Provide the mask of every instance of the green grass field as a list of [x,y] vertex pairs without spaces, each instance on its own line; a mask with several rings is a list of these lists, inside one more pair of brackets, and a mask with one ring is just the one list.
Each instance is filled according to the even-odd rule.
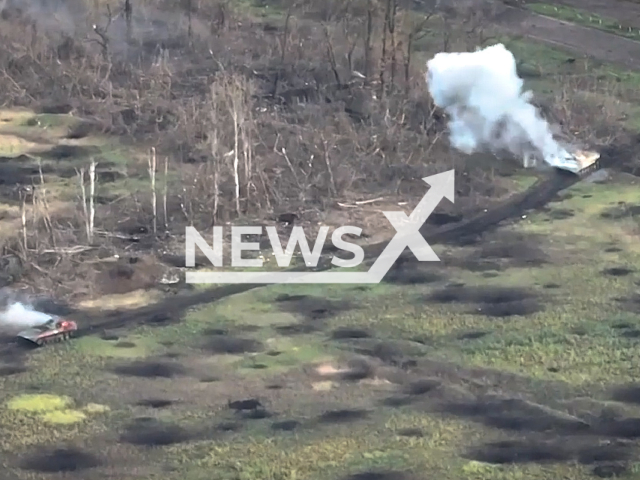
[[[0,357],[0,465],[17,479],[64,478],[78,479],[253,480],[487,480],[575,480],[640,475],[637,447],[640,389],[637,385],[640,335],[640,300],[635,296],[640,282],[640,191],[635,177],[619,174],[605,184],[580,182],[543,210],[485,234],[479,243],[463,246],[435,246],[441,263],[413,264],[392,273],[381,285],[278,285],[265,287],[180,311],[166,303],[167,322],[154,325],[130,315],[131,324],[28,352],[12,350]],[[78,207],[79,186],[74,171],[95,158],[115,180],[98,186],[100,195],[116,196],[148,191],[144,152],[105,136],[90,134],[72,145],[86,148],[61,160],[48,156],[53,148],[72,144],[65,137],[78,121],[72,117],[6,111],[0,112],[0,152],[5,161],[52,167],[45,179],[57,211]],[[606,105],[631,131],[640,127],[640,114],[635,104],[640,75],[603,64],[572,59],[567,53],[521,39],[501,38],[519,60],[527,85],[549,102],[558,97],[560,87],[570,81],[572,104]],[[0,235],[15,236],[20,228],[20,204],[7,198],[0,207],[11,213],[0,220]],[[137,305],[159,301],[157,293],[135,293]],[[524,175],[509,179],[521,190],[533,183],[534,176]],[[100,299],[93,299],[91,315],[99,315]]]

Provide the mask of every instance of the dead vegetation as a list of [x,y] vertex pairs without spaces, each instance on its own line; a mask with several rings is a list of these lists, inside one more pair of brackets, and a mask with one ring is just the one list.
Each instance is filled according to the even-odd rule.
[[[151,1],[139,6],[127,1],[122,7],[88,6],[76,0],[77,5],[54,5],[54,15],[34,7],[27,11],[7,4],[0,19],[0,104],[7,107],[22,106],[41,112],[71,112],[89,120],[81,127],[72,127],[66,138],[80,138],[88,132],[108,132],[130,145],[126,177],[139,179],[142,186],[116,199],[97,195],[97,185],[118,180],[102,169],[106,161],[98,151],[87,155],[86,165],[75,170],[78,200],[73,206],[56,204],[42,173],[15,179],[29,188],[20,196],[19,238],[3,238],[4,253],[14,253],[25,268],[40,279],[42,288],[64,295],[78,289],[89,295],[99,293],[80,271],[88,263],[127,250],[171,249],[189,224],[203,231],[217,224],[294,212],[304,220],[306,212],[322,212],[342,199],[402,195],[411,198],[413,186],[423,192],[422,177],[453,166],[460,172],[456,208],[508,193],[495,182],[495,171],[463,160],[450,150],[444,137],[444,118],[432,107],[423,74],[425,56],[443,50],[475,48],[491,38],[484,20],[496,12],[464,8],[441,12],[429,7],[418,14],[395,0],[271,2],[268,16],[258,15],[253,7],[221,1],[177,7]],[[84,279],[81,286],[62,281],[72,271]]]

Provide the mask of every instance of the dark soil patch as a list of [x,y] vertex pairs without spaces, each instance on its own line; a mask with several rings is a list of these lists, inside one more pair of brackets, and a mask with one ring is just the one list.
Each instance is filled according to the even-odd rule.
[[626,276],[634,272],[632,271],[634,270],[624,267],[612,267],[606,269],[602,271],[602,274],[617,277]]
[[620,322],[622,323],[618,323],[611,325],[611,328],[615,330],[624,330],[629,329],[634,327],[634,325],[630,323],[624,322]]
[[376,470],[372,471],[367,471],[353,474],[343,479],[344,480],[417,480],[416,476],[407,472],[399,471],[389,471]]
[[285,336],[289,336],[302,335],[316,332],[320,330],[319,328],[311,324],[305,323],[295,323],[293,324],[281,325],[273,327],[278,334]]
[[482,338],[490,334],[488,333],[490,332],[482,331],[470,331],[458,335],[457,338],[459,340],[473,340]]
[[257,370],[269,369],[268,365],[259,363],[254,363],[250,365],[246,368]]
[[301,301],[309,297],[306,295],[295,295],[283,294],[276,297],[275,301],[279,303],[282,302],[292,302]]
[[614,247],[609,247],[604,250],[605,253],[618,253],[623,251],[623,249],[622,248],[613,246]]
[[494,259],[509,260],[511,264],[516,264],[522,266],[536,266],[544,264],[548,262],[548,258],[544,251],[531,238],[519,235],[503,234],[497,240],[491,241],[484,244],[473,254],[471,258]]
[[437,388],[441,385],[442,381],[435,379],[424,379],[413,382],[406,386],[405,390],[407,394],[412,395],[423,395]]
[[3,365],[5,366],[0,366],[0,377],[3,377],[10,376],[26,372],[27,370],[26,366],[20,365]]
[[137,406],[140,406],[154,408],[165,408],[170,406],[174,404],[175,402],[171,400],[165,399],[144,399],[137,402],[136,403]]
[[376,358],[390,365],[399,365],[401,361],[405,358],[404,352],[400,346],[395,343],[383,341],[374,345],[370,350],[363,353]]
[[372,336],[371,333],[366,330],[362,329],[347,327],[341,327],[334,330],[330,333],[330,337],[334,340],[353,339],[369,338]]
[[159,422],[154,419],[142,418],[144,419],[138,419],[128,426],[125,431],[120,437],[121,442],[145,446],[163,446],[186,442],[193,438],[193,435],[183,428],[177,425],[173,424]]
[[558,289],[562,287],[558,284],[554,283],[548,283],[543,285],[543,288],[548,289]]
[[344,423],[356,421],[361,420],[368,417],[369,413],[367,410],[359,409],[342,409],[340,410],[336,410],[328,411],[320,415],[318,419],[320,423]]
[[281,295],[277,300],[281,309],[287,312],[300,315],[309,322],[315,323],[335,316],[352,308],[351,304],[347,302],[337,302],[325,298],[310,296],[291,296],[287,298]]
[[146,361],[137,361],[127,365],[120,365],[113,368],[114,373],[122,375],[151,378],[155,377],[170,378],[185,374],[186,370],[183,366],[177,363],[169,363]]
[[494,304],[484,304],[477,308],[473,313],[486,316],[493,317],[527,316],[544,310],[544,306],[534,299],[526,299],[521,301],[509,302]]
[[609,444],[604,444],[602,445],[595,445],[583,447],[578,450],[576,455],[578,462],[588,465],[597,463],[606,462],[624,461],[630,458],[631,454],[630,450],[621,445]]
[[65,137],[67,139],[81,139],[86,137],[95,133],[101,133],[103,129],[99,124],[91,122],[84,121],[71,127]]
[[436,226],[441,226],[459,222],[463,219],[463,216],[461,215],[433,212],[429,217],[425,223]]
[[533,292],[520,288],[498,287],[490,287],[492,286],[480,287],[450,286],[443,289],[438,290],[427,296],[427,300],[438,303],[471,303],[494,304],[502,304],[520,301],[527,299],[534,298]]
[[615,207],[609,208],[605,210],[600,214],[601,218],[616,220],[638,216],[640,215],[640,205],[629,205],[623,204]]
[[264,345],[259,341],[252,339],[223,335],[215,335],[205,341],[202,347],[209,352],[215,354],[231,354],[254,353],[259,352],[264,350]]
[[383,281],[390,284],[409,285],[429,284],[445,280],[446,278],[442,273],[434,271],[433,268],[426,267],[417,263],[404,262],[399,264],[394,265],[385,276]]
[[571,452],[564,448],[559,448],[559,444],[549,444],[526,441],[504,441],[487,444],[469,453],[469,457],[474,460],[493,464],[538,463],[563,462],[571,460],[573,456]]
[[638,329],[632,329],[621,332],[620,335],[621,337],[634,339],[636,338],[640,338],[640,330]]
[[635,293],[629,297],[623,298],[616,298],[615,300],[621,303],[622,308],[630,312],[636,313],[640,313],[640,294]]
[[253,399],[248,399],[232,401],[228,401],[228,407],[233,410],[238,411],[244,411],[260,409],[264,408],[261,402],[255,398]]
[[634,384],[632,385],[627,385],[616,389],[612,392],[611,397],[613,400],[626,403],[640,404],[640,384]]
[[216,430],[224,432],[233,432],[241,430],[242,426],[240,423],[234,422],[222,422],[216,426]]
[[300,426],[300,422],[293,420],[283,420],[285,421],[275,422],[271,425],[272,430],[283,431],[292,431],[296,429]]
[[136,344],[132,342],[128,341],[122,341],[117,343],[116,343],[112,346],[119,348],[132,348],[136,347]]
[[593,475],[602,478],[616,478],[624,476],[629,470],[629,465],[626,463],[615,463],[611,464],[596,465],[592,470]]
[[23,459],[19,467],[25,470],[47,473],[70,472],[84,470],[101,466],[103,463],[98,457],[90,453],[74,448],[66,448],[50,450],[43,448],[39,448],[37,452],[30,455]]
[[64,115],[69,114],[73,109],[73,105],[66,103],[59,104],[54,104],[42,105],[34,109],[35,113],[41,114],[45,114]]
[[500,276],[500,273],[496,272],[489,271],[487,272],[482,273],[482,277],[485,278],[496,278]]
[[600,434],[612,437],[633,439],[640,438],[640,418],[632,418],[628,417],[626,418],[619,418],[607,420],[598,425],[596,429]]
[[260,420],[270,418],[274,415],[265,409],[261,408],[252,410],[238,412],[244,419],[251,420]]
[[111,341],[116,341],[120,338],[118,335],[108,332],[103,332],[99,335],[102,340]]
[[347,381],[358,381],[366,378],[370,378],[374,376],[375,370],[374,366],[367,361],[363,359],[352,359],[348,364],[348,371],[341,374],[341,379]]
[[210,335],[214,336],[221,335],[227,335],[230,333],[229,330],[220,328],[207,328],[202,331],[203,336],[204,335]]
[[562,209],[554,209],[548,212],[549,219],[550,218],[554,220],[562,220],[574,217],[576,213],[572,210],[568,209]]
[[60,160],[64,160],[73,158],[88,157],[92,155],[96,155],[100,153],[100,149],[96,147],[90,146],[66,145],[57,145],[49,150],[40,154],[39,154],[43,159]]
[[495,317],[503,317],[515,315],[529,315],[543,310],[543,305],[537,301],[535,294],[528,290],[522,288],[492,287],[448,287],[434,292],[427,296],[428,301],[447,304],[458,303],[474,303],[479,304],[472,313]]
[[576,418],[570,417],[521,399],[509,398],[505,399],[489,397],[490,398],[480,398],[471,402],[449,403],[442,408],[445,412],[453,415],[470,419],[495,428],[524,432],[555,432],[565,434],[577,434],[591,431],[590,425]]

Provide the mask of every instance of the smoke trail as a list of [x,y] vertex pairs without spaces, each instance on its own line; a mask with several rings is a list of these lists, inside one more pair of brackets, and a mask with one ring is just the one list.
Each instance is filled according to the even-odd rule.
[[0,314],[0,327],[29,327],[42,324],[48,321],[51,317],[50,315],[34,310],[34,309],[19,302],[15,302],[6,307]]
[[449,114],[450,141],[453,147],[466,154],[487,150],[495,154],[507,151],[523,160],[533,155],[553,165],[570,154],[554,140],[549,126],[530,102],[532,95],[531,91],[522,92],[523,80],[518,77],[514,55],[500,43],[475,52],[449,53],[439,53],[426,63],[428,71],[426,78],[429,90],[435,104]]

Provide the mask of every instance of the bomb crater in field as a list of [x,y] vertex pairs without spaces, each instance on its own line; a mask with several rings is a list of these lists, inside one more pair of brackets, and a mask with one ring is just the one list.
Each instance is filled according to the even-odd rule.
[[260,352],[264,350],[264,345],[259,341],[248,338],[234,336],[223,333],[221,334],[213,334],[203,342],[202,348],[212,354],[232,354],[255,353]]
[[148,417],[140,417],[135,419],[128,425],[120,436],[120,442],[141,446],[164,446],[187,442],[198,437],[198,434],[188,430],[176,424],[162,421]]
[[24,470],[47,473],[70,472],[84,470],[101,466],[103,463],[98,457],[90,453],[74,448],[65,448],[51,449],[43,448],[35,453],[26,456],[21,462],[20,467]]
[[444,412],[456,416],[470,419],[494,428],[522,432],[554,432],[567,435],[588,433],[592,431],[592,425],[578,418],[550,408],[524,400],[515,398],[503,398],[491,396],[479,397],[472,401],[452,402],[442,406]]
[[340,423],[347,423],[361,420],[367,418],[370,412],[363,409],[340,409],[338,410],[333,410],[327,411],[320,415],[318,418],[319,423],[333,424]]
[[537,295],[531,290],[520,288],[481,286],[476,287],[454,286],[434,291],[426,297],[427,301],[445,304],[459,303],[464,304],[476,304],[475,308],[471,313],[494,317],[504,317],[517,315],[524,316],[543,311],[544,307],[539,301]]
[[290,295],[284,294],[279,296],[275,300],[279,309],[283,311],[300,317],[301,321],[297,323],[276,326],[275,330],[282,335],[298,335],[316,332],[324,328],[327,320],[353,308],[352,303],[345,301],[337,301],[319,297],[303,295]]
[[627,276],[628,275],[634,272],[635,271],[631,269],[626,267],[609,267],[602,271],[602,274],[610,276],[619,277]]
[[636,404],[640,404],[640,384],[632,384],[617,388],[612,392],[611,396],[613,400],[626,403]]
[[342,480],[417,480],[420,478],[411,473],[402,471],[386,470],[371,470],[352,474]]
[[173,400],[156,398],[152,398],[148,399],[144,399],[139,401],[135,403],[135,405],[145,407],[157,409],[165,408],[170,406],[175,403]]
[[588,465],[604,462],[619,462],[629,460],[632,456],[632,451],[627,447],[619,445],[594,443],[585,445],[577,445],[566,440],[560,441],[510,440],[506,441],[496,442],[487,444],[470,452],[469,457],[475,460],[495,464],[538,463],[553,463],[575,461],[581,464]]
[[540,266],[549,262],[549,258],[539,245],[543,240],[531,236],[527,236],[520,234],[502,232],[498,234],[485,235],[486,240],[468,259],[498,260],[507,261],[509,267],[525,267]]
[[442,273],[435,270],[433,266],[426,266],[415,261],[406,261],[402,262],[398,260],[385,276],[383,280],[385,283],[403,285],[412,285],[429,284],[439,282],[445,280],[446,276]]
[[186,370],[181,364],[174,362],[146,361],[136,361],[128,364],[117,365],[112,368],[112,371],[117,374],[128,376],[151,378],[159,377],[160,378],[171,378],[186,374]]

